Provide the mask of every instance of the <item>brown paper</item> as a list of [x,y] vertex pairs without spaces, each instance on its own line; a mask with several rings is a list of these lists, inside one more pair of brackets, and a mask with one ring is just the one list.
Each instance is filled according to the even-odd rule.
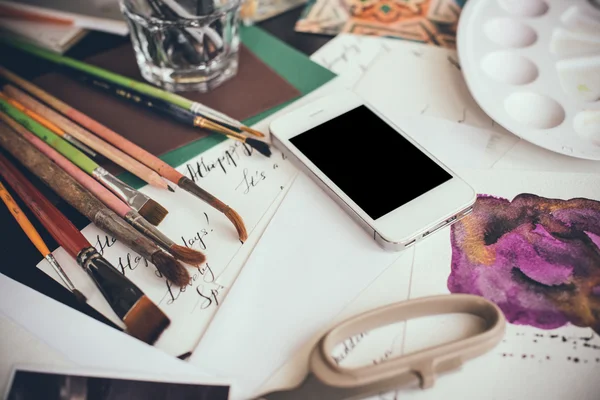
[[[158,156],[206,136],[207,132],[199,129],[185,126],[164,116],[117,98],[81,83],[62,73],[50,73],[33,80],[36,84],[73,107],[93,118],[152,153]],[[179,93],[190,99],[200,102],[241,121],[301,95],[296,89],[246,48],[240,46],[238,75],[209,93],[185,92]],[[131,45],[127,44],[87,59],[87,62],[140,81],[144,81],[140,74]],[[122,169],[106,160],[104,167],[114,173],[120,173]]]

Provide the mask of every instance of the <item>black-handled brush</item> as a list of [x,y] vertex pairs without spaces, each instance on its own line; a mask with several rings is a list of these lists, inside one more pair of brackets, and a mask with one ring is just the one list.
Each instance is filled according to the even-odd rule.
[[234,128],[210,120],[210,119],[199,116],[190,111],[171,103],[157,98],[151,97],[125,87],[85,73],[68,69],[69,74],[88,84],[114,96],[124,99],[149,109],[157,111],[187,126],[200,127],[226,136],[231,139],[245,143],[263,155],[270,157],[271,153],[269,145],[265,142],[255,139],[247,137],[233,130]]

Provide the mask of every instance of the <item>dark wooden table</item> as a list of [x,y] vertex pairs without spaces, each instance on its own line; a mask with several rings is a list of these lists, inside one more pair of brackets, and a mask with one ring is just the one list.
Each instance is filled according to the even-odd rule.
[[[70,293],[59,284],[36,267],[41,258],[39,253],[24,234],[3,203],[0,207],[0,273],[1,273],[63,303],[81,311],[94,318],[111,325],[104,317],[88,306],[78,304]],[[302,10],[300,7],[258,24],[262,28],[305,54],[310,55],[330,40],[332,37],[294,32],[294,25]],[[0,47],[1,64],[13,69],[22,76],[29,79],[51,71],[57,67],[53,64],[37,59],[33,63],[31,58],[6,47]],[[92,32],[66,54],[81,59],[115,47],[129,41],[129,37],[122,37],[96,32]],[[44,184],[22,167],[4,151],[0,150],[17,165],[22,172],[43,191],[80,230],[90,222],[66,203],[57,198]],[[56,243],[36,220],[23,203],[16,199],[52,250],[58,247]]]

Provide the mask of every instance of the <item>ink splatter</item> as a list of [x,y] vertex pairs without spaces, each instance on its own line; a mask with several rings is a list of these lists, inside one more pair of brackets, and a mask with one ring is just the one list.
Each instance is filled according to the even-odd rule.
[[452,250],[452,270],[447,282],[451,293],[468,293],[480,295],[496,303],[502,310],[510,323],[532,326],[543,329],[554,329],[570,323],[576,326],[591,328],[600,334],[600,202],[581,198],[568,200],[550,199],[530,194],[522,194],[515,197],[512,202],[506,199],[483,195],[478,196],[473,212],[467,217],[452,226],[451,230]]

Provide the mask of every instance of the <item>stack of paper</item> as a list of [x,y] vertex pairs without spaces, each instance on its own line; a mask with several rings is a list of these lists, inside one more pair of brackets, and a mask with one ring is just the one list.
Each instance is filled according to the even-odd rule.
[[94,30],[121,35],[127,34],[128,28],[119,7],[118,0],[93,0],[82,2],[63,0],[0,0],[0,35],[21,39],[58,53],[63,53],[67,51],[75,44],[90,30]]
[[76,26],[54,24],[50,23],[43,23],[5,18],[0,18],[0,32],[4,35],[6,35],[30,42],[36,45],[53,51],[61,54],[67,51],[81,39],[88,31]]
[[[92,0],[82,1],[60,0],[0,0],[0,10],[8,10],[14,11],[10,15],[18,14],[19,19],[35,20],[39,21],[39,17],[45,17],[56,20],[60,20],[80,28],[101,31],[116,34],[123,35],[127,34],[128,30],[126,22],[120,10],[118,0]],[[4,14],[9,14],[5,11]]]

